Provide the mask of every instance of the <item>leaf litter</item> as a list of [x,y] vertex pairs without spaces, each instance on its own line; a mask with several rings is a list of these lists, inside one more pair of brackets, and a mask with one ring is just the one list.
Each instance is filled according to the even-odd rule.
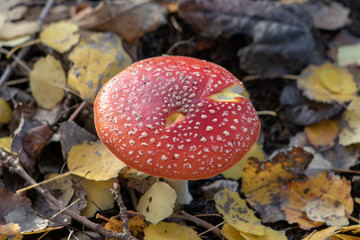
[[[179,206],[174,207],[172,189],[163,182],[128,168],[117,159],[98,142],[92,121],[92,101],[102,85],[111,77],[136,60],[169,52],[201,58],[219,63],[241,78],[248,74],[254,74],[253,79],[263,79],[245,82],[257,110],[273,110],[277,117],[261,115],[263,130],[258,142],[250,153],[234,167],[213,179],[194,181],[190,184],[194,199],[192,203],[181,207],[193,217],[198,213],[200,218],[217,226],[223,220],[222,234],[229,239],[355,239],[360,227],[348,221],[357,218],[358,206],[352,202],[359,196],[356,186],[359,155],[359,91],[357,43],[360,32],[347,23],[357,18],[356,11],[341,1],[318,2],[300,1],[224,1],[186,1],[116,1],[104,1],[97,4],[57,3],[42,26],[37,21],[40,5],[27,5],[18,0],[4,3],[0,7],[0,36],[1,54],[6,54],[13,48],[15,54],[9,59],[1,59],[0,122],[0,148],[20,160],[25,169],[39,182],[70,170],[72,175],[43,184],[49,191],[74,211],[90,218],[97,212],[107,209],[112,210],[107,225],[108,229],[121,231],[122,222],[109,190],[116,179],[120,183],[125,205],[136,212],[128,211],[130,230],[138,239],[200,239],[199,232],[212,228],[194,220],[175,218]],[[0,237],[28,238],[23,233],[34,234],[44,231],[53,231],[66,236],[64,227],[38,217],[39,213],[50,219],[59,209],[42,197],[27,192],[25,197],[9,200],[9,196],[15,197],[14,191],[24,187],[24,181],[5,171],[5,164],[0,170],[0,186],[2,203]],[[60,213],[55,219],[65,225],[71,224],[71,217]],[[25,58],[19,52],[28,44],[34,44]],[[20,65],[7,76],[7,68],[15,62]],[[213,233],[205,232],[206,238],[215,239]],[[307,230],[295,232],[293,227]],[[261,223],[266,223],[275,228],[266,227]],[[325,46],[331,48],[325,55]],[[275,109],[263,109],[273,105]],[[283,74],[300,74],[295,76]]]

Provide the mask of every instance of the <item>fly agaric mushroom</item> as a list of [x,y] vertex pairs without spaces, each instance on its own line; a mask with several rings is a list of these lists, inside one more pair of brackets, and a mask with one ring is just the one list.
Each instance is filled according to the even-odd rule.
[[[222,67],[213,63],[189,57],[175,56],[162,56],[142,60],[133,64],[118,74],[106,83],[100,91],[94,103],[94,110],[96,130],[103,143],[110,149],[113,154],[130,167],[153,176],[179,180],[194,180],[212,177],[228,169],[237,163],[250,149],[257,140],[260,129],[260,122],[257,114],[251,103],[240,94],[244,89],[243,84],[229,72]],[[179,197],[183,199],[182,203],[190,203],[191,195],[177,192]],[[187,182],[182,181],[181,185],[188,193]]]

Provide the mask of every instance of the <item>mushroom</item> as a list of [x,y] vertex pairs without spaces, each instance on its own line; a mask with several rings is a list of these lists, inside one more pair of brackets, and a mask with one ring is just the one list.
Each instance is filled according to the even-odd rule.
[[257,114],[251,103],[240,94],[244,89],[243,84],[228,71],[222,67],[213,63],[189,57],[177,56],[160,56],[139,61],[131,65],[107,82],[102,88],[96,98],[94,105],[95,124],[97,132],[100,138],[113,154],[130,167],[153,176],[177,180],[168,182],[172,187],[178,186],[182,191],[176,189],[179,203],[188,204],[192,199],[187,186],[187,181],[212,177],[228,169],[237,163],[250,149],[257,140],[260,129],[260,122]]

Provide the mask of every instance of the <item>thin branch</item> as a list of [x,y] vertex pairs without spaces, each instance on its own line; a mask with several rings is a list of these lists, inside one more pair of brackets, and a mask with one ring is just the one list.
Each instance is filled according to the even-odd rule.
[[130,229],[128,223],[129,221],[127,209],[124,204],[122,197],[120,193],[120,187],[119,183],[115,182],[113,185],[113,188],[110,188],[110,191],[114,197],[114,198],[118,204],[118,205],[120,209],[120,214],[122,222],[123,229],[123,233],[131,240],[135,240],[136,238],[131,235]]
[[[61,202],[57,199],[46,189],[38,185],[35,189],[46,199],[50,202],[57,206],[63,213],[69,216],[73,219],[81,223],[86,227],[101,234],[106,238],[113,238],[123,240],[127,240],[129,239],[126,234],[113,231],[106,229],[100,225],[90,221],[86,217],[82,216],[71,210],[66,208]],[[20,164],[19,160],[16,156],[9,154],[0,147],[0,158],[3,162],[5,167],[8,167],[10,171],[15,173],[22,177],[28,184],[33,185],[37,182],[24,170]]]
[[211,231],[221,239],[222,239],[223,236],[220,230],[215,226],[195,216],[189,214],[184,211],[180,211],[179,213],[174,213],[169,217],[184,219],[195,223],[198,225],[203,227],[207,229],[211,229]]

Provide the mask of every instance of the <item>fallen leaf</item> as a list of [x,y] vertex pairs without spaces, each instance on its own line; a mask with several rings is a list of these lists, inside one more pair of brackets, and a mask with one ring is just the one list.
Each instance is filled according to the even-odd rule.
[[333,31],[339,29],[343,27],[348,23],[349,19],[350,9],[346,8],[341,4],[337,2],[332,1],[328,3],[317,1],[312,1],[303,5],[305,8],[311,15],[313,19],[314,26],[319,29]]
[[339,141],[341,145],[346,146],[356,143],[359,143],[360,141],[360,97],[357,97],[350,103],[347,109],[343,114],[342,118],[343,124],[343,126],[339,134]]
[[315,230],[310,234],[301,240],[323,240],[327,239],[327,238],[332,236],[338,232],[342,228],[338,226],[334,227],[332,227],[326,228],[320,231]]
[[20,45],[30,40],[31,37],[29,36],[24,36],[16,38],[9,40],[0,40],[0,47],[15,47]]
[[334,140],[337,136],[339,131],[339,129],[335,121],[329,120],[324,120],[322,121],[314,124],[310,126],[305,127],[305,131],[309,142],[314,146],[316,147],[323,146],[330,146],[334,144]]
[[15,223],[19,225],[21,229],[20,232],[22,234],[32,234],[30,233],[41,231],[47,228],[49,221],[46,219],[39,216],[39,213],[34,210],[29,206],[20,206],[8,212],[4,217],[6,223]]
[[317,198],[310,200],[305,206],[302,211],[306,213],[306,215],[310,220],[320,222],[325,222],[329,226],[344,226],[350,224],[347,218],[344,204],[338,201],[334,195],[326,194],[322,194]]
[[[54,180],[51,181],[43,185],[46,189],[50,191],[51,194],[65,206],[67,206],[72,198],[75,192],[72,181],[72,177],[70,176],[64,176],[64,177]],[[58,176],[61,174],[55,173],[51,173],[53,174],[48,174],[44,176],[44,180],[47,180]],[[51,208],[58,211],[59,207],[55,205],[50,201],[46,200],[48,203],[50,208]]]
[[239,194],[236,192],[231,192],[227,189],[223,189],[225,190],[220,191],[216,194],[214,198],[217,210],[223,215],[224,220],[237,230],[241,232],[249,233],[255,235],[265,235],[265,226],[261,225],[261,220],[256,217],[254,211],[247,207],[246,201],[240,198]]
[[9,153],[11,153],[11,149],[12,139],[11,137],[3,137],[1,138],[0,139],[0,147],[4,150]]
[[153,31],[162,25],[167,24],[165,8],[156,2],[148,1],[111,1],[107,0],[99,3],[95,8],[89,7],[79,12],[77,16],[74,19],[77,24],[83,29],[90,29],[104,31],[111,31],[117,34],[126,41],[135,44],[137,44],[140,38],[145,34]]
[[206,202],[214,200],[214,195],[218,192],[222,190],[227,189],[232,192],[236,192],[238,190],[239,184],[237,181],[229,180],[224,180],[220,179],[222,180],[217,180],[210,184],[205,186],[201,187],[201,189],[204,193],[204,197],[206,201]]
[[28,130],[24,136],[22,140],[21,146],[25,153],[30,157],[34,159],[38,158],[40,154],[44,148],[49,142],[53,134],[53,132],[49,126],[45,125],[40,126],[29,129]]
[[268,227],[266,227],[265,230],[265,235],[263,235],[259,236],[241,232],[240,235],[246,240],[283,240],[287,240],[288,238],[286,236],[284,231],[277,231],[272,229]]
[[24,237],[20,234],[20,227],[18,224],[12,223],[11,223],[4,225],[0,225],[0,240],[5,240],[9,239],[14,240],[20,240]]
[[328,62],[320,66],[314,66],[312,65],[303,70],[300,75],[297,82],[299,89],[303,90],[303,94],[307,97],[312,100],[321,102],[326,103],[338,102],[343,103],[353,100],[356,96],[358,90],[353,76],[349,72],[347,69],[335,66]]
[[[150,223],[146,222],[145,217],[139,213],[131,211],[127,211],[129,221],[128,222],[129,228],[133,236],[138,239],[143,239],[144,237],[144,230],[149,224]],[[105,224],[105,228],[110,230],[119,232],[123,232],[123,229],[121,217],[118,215],[119,216],[114,216],[110,218],[110,221]]]
[[52,23],[42,31],[41,30],[39,37],[41,42],[49,46],[60,53],[63,53],[71,49],[74,45],[78,43],[80,38],[79,29],[76,24],[69,22],[62,21],[58,22]]
[[23,36],[32,35],[38,32],[40,29],[39,23],[36,21],[19,21],[15,23],[9,22],[7,22],[2,25],[0,29],[0,39],[5,40],[9,40],[17,38]]
[[63,69],[60,62],[50,55],[47,55],[45,58],[43,57],[38,60],[35,64],[33,69],[29,75],[29,81],[30,87],[32,94],[36,101],[39,106],[48,109],[52,109],[56,104],[62,100],[65,94],[66,77]]
[[67,162],[69,170],[74,174],[85,178],[89,180],[101,181],[105,181],[118,176],[118,175],[122,168],[127,166],[116,157],[104,146],[102,142],[98,141],[89,143],[86,142],[80,145],[73,145],[69,153]]
[[255,143],[250,150],[239,162],[229,169],[222,173],[222,175],[226,178],[228,178],[236,180],[240,179],[242,176],[242,172],[244,168],[246,165],[247,160],[251,157],[253,157],[261,161],[265,159],[265,154],[261,146],[257,143]]
[[360,63],[360,53],[359,55],[360,49],[360,45],[359,43],[355,43],[357,44],[346,45],[338,47],[337,61],[339,65],[339,66],[344,67],[352,64],[356,64],[359,65]]
[[193,229],[189,227],[182,225],[174,223],[159,222],[159,223],[155,225],[151,224],[144,230],[145,235],[144,240],[167,240],[171,239],[178,240],[201,240],[201,239]]
[[88,203],[86,207],[81,214],[84,216],[89,218],[94,216],[97,211],[112,209],[114,206],[114,198],[109,190],[112,186],[114,182],[113,180],[101,181],[96,181],[85,179],[79,179],[81,186],[86,190],[87,194],[86,198]]
[[312,53],[315,46],[313,37],[311,33],[311,18],[305,10],[297,5],[285,5],[278,2],[267,1],[225,0],[208,1],[204,0],[195,1],[189,0],[180,1],[179,8],[179,15],[192,27],[206,37],[217,39],[219,36],[230,37],[237,34],[247,35],[252,40],[251,44],[240,49],[237,54],[240,60],[240,68],[245,71],[266,78],[272,78],[283,74],[297,72],[310,62]]
[[230,225],[231,224],[225,223],[221,229],[222,233],[226,239],[231,240],[245,240],[245,238],[244,238],[240,235],[240,231],[239,231]]
[[137,211],[144,215],[147,221],[148,221],[155,225],[172,214],[176,199],[176,193],[167,183],[163,182],[157,182],[140,198],[139,203],[137,207]]
[[260,215],[263,222],[273,222],[284,219],[284,216],[280,208],[280,196],[281,188],[287,185],[291,180],[299,178],[303,176],[303,172],[307,167],[313,158],[312,154],[304,150],[300,147],[295,147],[287,152],[280,152],[270,161],[259,161],[255,159],[249,159],[246,166],[243,171],[242,186],[242,191],[245,195],[248,202]]
[[281,93],[280,99],[281,105],[283,105],[285,109],[284,114],[284,118],[288,121],[297,125],[306,126],[314,124],[320,121],[325,120],[334,116],[338,114],[344,110],[344,107],[340,104],[336,103],[330,104],[311,101],[303,95],[297,87],[295,83],[291,83],[284,87]]
[[7,124],[9,123],[11,118],[12,110],[9,104],[1,98],[0,99],[0,124]]
[[313,227],[321,226],[325,221],[313,221],[309,219],[303,211],[304,208],[309,202],[318,198],[324,194],[332,195],[339,202],[344,204],[346,216],[349,216],[353,210],[353,201],[350,194],[351,188],[350,182],[345,179],[335,175],[328,177],[328,173],[324,172],[313,177],[309,177],[306,181],[295,180],[288,184],[288,186],[282,190],[282,199],[281,206],[286,216],[287,221],[290,223],[298,223],[302,229],[309,229]]
[[72,51],[69,56],[69,60],[74,63],[68,73],[68,86],[78,93],[82,99],[94,101],[96,94],[104,83],[112,77],[131,64],[131,58],[123,48],[121,39],[111,32],[105,33],[100,33],[89,32],[83,33],[83,37],[80,42]]

